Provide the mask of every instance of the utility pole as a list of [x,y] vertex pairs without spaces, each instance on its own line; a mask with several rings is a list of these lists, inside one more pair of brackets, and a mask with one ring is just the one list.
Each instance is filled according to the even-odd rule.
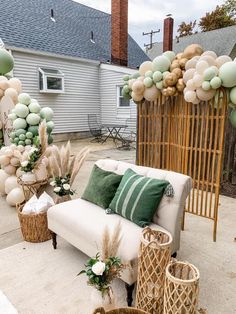
[[160,32],[160,29],[159,29],[155,31],[151,30],[150,32],[144,33],[144,31],[142,35],[144,36],[146,35],[150,36],[150,43],[148,44],[144,44],[144,48],[145,46],[148,51],[150,49],[154,46],[152,45],[158,42],[153,42],[153,35]]

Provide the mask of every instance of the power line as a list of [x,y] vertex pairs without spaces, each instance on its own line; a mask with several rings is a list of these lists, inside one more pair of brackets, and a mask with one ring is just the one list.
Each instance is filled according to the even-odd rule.
[[150,32],[144,33],[143,31],[142,35],[145,36],[147,35],[150,36],[150,43],[148,44],[144,44],[144,47],[148,48],[146,49],[150,49],[154,46],[152,45],[158,42],[153,42],[153,35],[160,32],[160,29],[159,29],[155,31],[151,30]]

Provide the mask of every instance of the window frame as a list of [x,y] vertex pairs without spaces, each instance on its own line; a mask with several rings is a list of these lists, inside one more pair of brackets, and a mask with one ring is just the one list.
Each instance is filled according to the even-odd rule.
[[124,85],[116,85],[116,92],[117,104],[117,108],[128,109],[130,109],[131,105],[130,99],[129,101],[128,99],[129,103],[129,106],[120,106],[120,99],[125,97],[122,97],[124,96],[120,95],[120,90],[122,90],[123,86]]
[[[39,86],[39,92],[42,93],[56,93],[56,94],[65,92],[64,79],[65,76],[63,72],[60,70],[56,68],[48,67],[39,67],[38,70],[38,76],[39,82],[38,80]],[[53,78],[60,78],[61,80],[61,84],[62,88],[60,89],[48,89],[48,83],[47,79],[48,77]],[[40,73],[42,76],[42,83],[43,89],[40,89]],[[56,73],[48,73],[44,70],[53,70],[58,72]]]

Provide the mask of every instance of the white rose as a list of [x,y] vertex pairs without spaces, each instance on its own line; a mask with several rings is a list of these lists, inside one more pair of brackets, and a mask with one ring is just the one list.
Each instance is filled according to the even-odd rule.
[[23,161],[22,163],[21,161],[21,166],[24,167],[26,167],[28,165],[29,161]]
[[56,182],[55,181],[51,181],[50,184],[52,186],[56,186]]
[[38,149],[34,147],[31,149],[30,148],[29,155],[30,155],[34,153],[36,151],[38,151]]
[[61,188],[59,187],[55,187],[54,190],[54,192],[57,192],[55,193],[60,192]]
[[68,184],[63,184],[63,188],[66,190],[70,190],[70,185]]
[[63,183],[67,181],[64,179],[61,180],[62,184]]
[[102,275],[105,270],[105,268],[106,264],[102,262],[98,261],[100,262],[95,263],[92,267],[92,270],[95,275],[100,276]]

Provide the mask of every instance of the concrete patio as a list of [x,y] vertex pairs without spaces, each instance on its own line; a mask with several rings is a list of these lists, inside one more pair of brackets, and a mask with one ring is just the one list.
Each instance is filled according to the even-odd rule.
[[[217,242],[212,242],[212,225],[211,221],[191,215],[186,215],[186,219],[185,230],[182,234],[181,249],[178,255],[178,259],[190,261],[199,268],[201,277],[200,286],[200,302],[199,307],[206,308],[208,313],[217,314],[221,314],[225,313],[230,314],[236,313],[236,243],[234,239],[236,235],[236,199],[221,196],[220,198],[218,231],[217,236]],[[76,180],[76,197],[80,196],[87,182],[91,170],[95,161],[101,158],[108,158],[122,160],[132,163],[135,162],[135,150],[127,151],[115,150],[113,142],[102,144],[93,144],[85,140],[71,142],[74,154],[86,145],[90,146],[91,150],[90,156],[84,164]],[[4,249],[12,246],[22,241],[18,220],[15,208],[9,207],[6,202],[4,197],[0,197],[0,253],[4,254]],[[2,268],[0,272],[0,277],[5,272]],[[66,313],[72,313],[69,307]],[[70,250],[70,244],[66,244]],[[54,313],[56,313],[56,304]],[[3,287],[0,288],[4,291]]]

